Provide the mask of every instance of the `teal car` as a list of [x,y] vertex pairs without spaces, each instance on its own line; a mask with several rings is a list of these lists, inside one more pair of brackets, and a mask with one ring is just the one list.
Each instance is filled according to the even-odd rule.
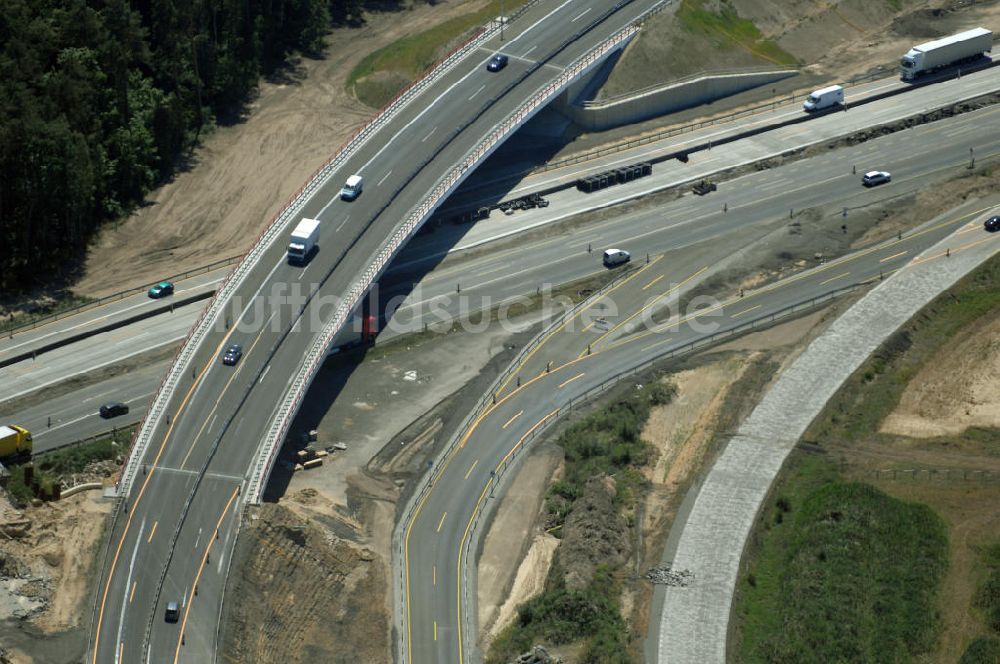
[[150,298],[156,299],[173,294],[174,290],[174,285],[168,281],[163,281],[157,284],[156,284],[149,289],[148,294]]

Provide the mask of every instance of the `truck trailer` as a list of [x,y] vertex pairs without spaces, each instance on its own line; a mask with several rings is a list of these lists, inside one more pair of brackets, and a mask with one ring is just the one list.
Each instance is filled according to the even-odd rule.
[[319,234],[320,220],[316,219],[303,218],[292,232],[287,254],[289,263],[295,265],[303,265],[308,262],[316,246]]
[[19,455],[30,455],[32,450],[32,436],[30,432],[24,428],[16,425],[4,425],[0,427],[0,458],[4,458]]
[[993,42],[993,31],[980,27],[912,47],[900,60],[900,72],[902,81],[911,81],[924,74],[964,61],[971,60],[991,51]]

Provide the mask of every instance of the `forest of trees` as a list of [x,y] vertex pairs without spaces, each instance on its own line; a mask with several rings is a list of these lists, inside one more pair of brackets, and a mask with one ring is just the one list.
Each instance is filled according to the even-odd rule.
[[3,0],[0,16],[0,292],[4,300],[35,288],[69,280],[81,264],[90,237],[102,222],[124,215],[155,186],[169,177],[208,123],[237,118],[261,76],[281,67],[291,52],[318,53],[330,26],[361,22],[362,0]]

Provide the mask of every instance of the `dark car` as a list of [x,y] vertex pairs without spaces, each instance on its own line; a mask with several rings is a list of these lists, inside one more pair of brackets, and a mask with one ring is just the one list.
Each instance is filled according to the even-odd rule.
[[174,623],[178,622],[179,616],[179,604],[175,601],[171,601],[167,603],[165,613],[165,621],[169,623]]
[[864,186],[871,187],[887,183],[891,181],[891,173],[884,171],[869,171],[863,175],[862,182]]
[[110,402],[100,406],[99,413],[101,417],[107,419],[126,414],[130,411],[128,405],[122,402]]
[[490,60],[487,65],[488,71],[497,72],[507,66],[509,60],[507,55],[499,53],[496,53]]
[[1000,230],[1000,215],[994,215],[985,220],[984,225],[985,230],[990,232],[994,232]]
[[242,356],[243,349],[241,345],[237,344],[232,344],[225,352],[223,356],[223,364],[231,366],[236,365]]
[[174,285],[168,281],[162,281],[150,288],[148,292],[148,297],[155,299],[167,296],[173,294],[174,290]]

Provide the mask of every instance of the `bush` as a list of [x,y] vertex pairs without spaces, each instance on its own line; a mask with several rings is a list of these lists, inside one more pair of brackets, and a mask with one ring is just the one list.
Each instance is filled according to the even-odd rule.
[[969,645],[959,661],[959,664],[1000,664],[1000,639],[992,637],[980,637],[975,640]]

